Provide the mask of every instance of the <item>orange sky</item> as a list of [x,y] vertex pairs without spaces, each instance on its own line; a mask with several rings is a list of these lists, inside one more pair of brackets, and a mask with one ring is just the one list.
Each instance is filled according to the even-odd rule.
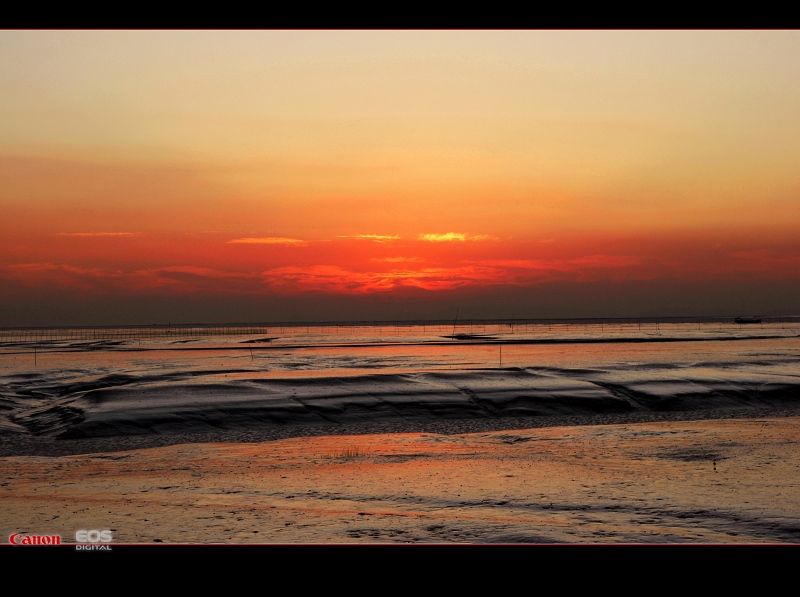
[[[0,210],[0,325],[185,321],[261,320],[432,316],[470,303],[473,317],[504,317],[500,303],[524,317],[716,314],[797,314],[800,273],[800,60],[799,31],[0,31]],[[592,292],[615,296],[633,284],[642,296],[593,302]],[[364,309],[373,301],[407,301],[400,312]],[[725,303],[734,284],[759,287]],[[92,314],[74,305],[103,303]]]

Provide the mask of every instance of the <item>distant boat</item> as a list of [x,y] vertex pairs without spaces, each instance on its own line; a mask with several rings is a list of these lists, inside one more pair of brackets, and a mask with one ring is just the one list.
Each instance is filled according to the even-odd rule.
[[758,324],[762,323],[761,318],[753,317],[736,317],[734,320],[735,323],[740,324]]

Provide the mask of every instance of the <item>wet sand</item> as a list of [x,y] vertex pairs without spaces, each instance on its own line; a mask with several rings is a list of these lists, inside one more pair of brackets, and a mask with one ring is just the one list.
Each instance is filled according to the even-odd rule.
[[60,534],[64,541],[73,541],[77,529],[111,529],[116,543],[311,543],[318,544],[361,543],[800,543],[800,417],[782,417],[555,427],[456,434],[404,433],[300,437],[256,443],[195,443],[143,449],[64,456],[7,456],[0,459],[3,474],[0,528],[5,533]]
[[238,338],[189,351],[173,347],[200,340],[154,341],[140,349],[136,342],[76,343],[55,341],[31,347],[7,344],[0,367],[0,533],[57,534],[70,543],[79,529],[111,530],[114,543],[325,544],[354,543],[800,543],[800,373],[800,338],[779,328],[774,338],[697,339],[669,334],[646,345],[628,342],[506,346],[502,363],[487,367],[500,350],[493,344],[429,346],[420,344],[283,346],[251,352],[252,339]]

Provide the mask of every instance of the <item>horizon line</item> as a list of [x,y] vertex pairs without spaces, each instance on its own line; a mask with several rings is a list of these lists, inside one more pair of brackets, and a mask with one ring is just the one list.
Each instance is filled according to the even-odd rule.
[[[233,328],[256,327],[314,327],[393,326],[436,325],[453,325],[454,318],[438,319],[375,320],[273,321],[251,322],[208,322],[133,324],[96,324],[21,326],[0,326],[0,331],[23,330],[48,330],[61,329],[68,330],[91,329],[180,329],[193,327],[202,328],[228,327]],[[459,325],[511,324],[523,324],[614,323],[618,324],[653,323],[712,323],[726,321],[733,323],[734,318],[746,316],[738,313],[738,315],[664,316],[571,317],[535,318],[510,317],[458,319]],[[785,314],[781,315],[757,316],[763,323],[779,323],[794,320],[800,321],[800,314]]]

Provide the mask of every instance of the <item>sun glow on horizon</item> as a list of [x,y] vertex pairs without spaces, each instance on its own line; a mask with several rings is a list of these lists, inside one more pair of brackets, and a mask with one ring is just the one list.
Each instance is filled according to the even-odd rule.
[[491,237],[487,235],[469,235],[462,233],[447,232],[449,233],[438,234],[436,233],[418,234],[418,239],[431,242],[444,242],[457,241],[462,242],[476,240],[489,240]]
[[306,241],[299,239],[275,237],[263,237],[259,238],[247,237],[245,238],[238,238],[227,241],[228,244],[262,244],[295,245],[306,245],[308,241]]

